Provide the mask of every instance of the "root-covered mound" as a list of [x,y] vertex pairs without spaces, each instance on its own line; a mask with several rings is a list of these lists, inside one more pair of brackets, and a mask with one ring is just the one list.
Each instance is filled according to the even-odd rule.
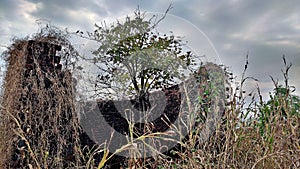
[[62,66],[60,63],[60,56],[55,55],[57,51],[61,50],[61,46],[52,44],[48,42],[30,40],[30,41],[21,40],[14,43],[7,53],[8,68],[4,82],[4,94],[2,103],[1,118],[1,152],[1,166],[7,168],[33,167],[34,168],[63,168],[79,165],[73,162],[79,162],[80,155],[79,130],[79,125],[74,108],[72,88],[72,79],[71,74],[67,71],[62,71]]

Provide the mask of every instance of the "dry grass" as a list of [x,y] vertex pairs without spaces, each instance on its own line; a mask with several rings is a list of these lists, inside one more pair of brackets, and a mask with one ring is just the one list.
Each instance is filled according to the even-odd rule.
[[[279,94],[271,93],[273,100],[268,102],[263,101],[258,87],[258,101],[255,101],[256,97],[252,97],[252,104],[248,107],[244,108],[245,91],[233,93],[233,98],[227,108],[223,121],[217,129],[214,135],[206,142],[200,145],[195,148],[192,140],[200,138],[196,135],[187,142],[183,143],[186,148],[185,152],[177,152],[179,158],[174,161],[169,161],[161,158],[159,163],[160,168],[247,168],[251,169],[258,168],[300,168],[300,127],[299,100],[292,102],[290,98],[292,97],[291,90],[285,90],[285,93]],[[274,83],[274,88],[277,89],[283,88],[290,89],[287,78],[289,68],[284,59],[285,65],[284,74],[285,72],[285,86],[279,86],[278,83]],[[252,118],[240,115],[252,114]]]

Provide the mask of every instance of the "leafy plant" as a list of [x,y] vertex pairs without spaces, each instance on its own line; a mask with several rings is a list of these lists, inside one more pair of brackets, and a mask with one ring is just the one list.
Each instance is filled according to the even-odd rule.
[[267,124],[275,123],[277,119],[275,119],[276,115],[279,115],[283,120],[287,120],[293,116],[298,116],[299,118],[300,104],[300,97],[292,94],[295,90],[295,86],[290,86],[288,82],[288,74],[290,67],[291,69],[292,64],[287,65],[284,55],[283,58],[285,68],[282,71],[285,81],[284,85],[279,85],[277,80],[276,82],[272,76],[271,78],[275,87],[272,93],[270,91],[270,96],[269,94],[270,99],[266,102],[260,101],[261,105],[259,107],[260,112],[259,117],[259,123],[260,131],[261,135],[267,134],[264,132],[268,132],[270,126],[266,127]]
[[[94,32],[88,32],[88,36],[86,38],[93,40],[99,43],[99,48],[93,52],[94,58],[84,58],[93,62],[98,67],[101,72],[96,79],[95,90],[98,96],[108,96],[106,91],[109,90],[111,94],[116,94],[133,95],[146,100],[149,91],[169,86],[179,80],[187,69],[194,62],[190,51],[184,53],[182,40],[180,38],[173,35],[160,35],[156,28],[159,22],[163,20],[170,8],[170,6],[163,17],[157,20],[157,16],[154,16],[149,19],[147,19],[146,15],[138,10],[135,13],[134,18],[127,17],[123,23],[118,22],[107,27],[105,23],[100,26],[96,24]],[[83,37],[83,32],[79,31],[77,32]]]

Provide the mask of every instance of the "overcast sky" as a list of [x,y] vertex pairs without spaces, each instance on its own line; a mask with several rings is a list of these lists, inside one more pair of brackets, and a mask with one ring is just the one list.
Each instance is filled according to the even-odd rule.
[[[297,94],[300,95],[300,10],[300,0],[265,0],[214,0],[140,0],[64,0],[0,0],[0,52],[4,51],[6,46],[11,45],[11,39],[16,36],[21,38],[36,32],[38,29],[37,20],[44,20],[63,29],[66,28],[71,31],[82,30],[92,31],[94,23],[100,23],[104,20],[110,22],[127,15],[131,15],[138,5],[142,11],[150,12],[163,13],[171,2],[173,9],[168,13],[172,15],[167,17],[163,27],[167,31],[173,30],[186,38],[192,48],[199,54],[204,54],[208,57],[218,56],[222,63],[229,67],[233,71],[235,75],[240,77],[243,69],[247,52],[249,53],[249,64],[248,75],[257,78],[260,82],[260,87],[265,91],[270,91],[273,87],[269,74],[275,78],[282,79],[281,68],[283,68],[282,55],[285,54],[288,62],[292,62],[293,66],[290,73],[290,83],[298,88]],[[213,49],[210,51],[202,47],[208,44]]]

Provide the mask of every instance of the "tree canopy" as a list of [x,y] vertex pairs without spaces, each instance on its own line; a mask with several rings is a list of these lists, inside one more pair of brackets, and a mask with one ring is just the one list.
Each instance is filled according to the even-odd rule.
[[[163,17],[159,18],[157,16],[147,17],[145,13],[141,13],[140,10],[136,10],[133,18],[127,16],[124,22],[117,21],[116,23],[107,26],[105,22],[100,25],[95,24],[95,31],[87,33],[87,38],[96,42],[100,45],[97,49],[93,51],[93,58],[87,58],[91,61],[99,68],[100,72],[96,79],[95,88],[97,95],[107,94],[107,90],[112,93],[141,97],[148,93],[151,90],[164,88],[174,84],[184,77],[188,70],[192,72],[191,67],[194,63],[191,51],[184,50],[183,45],[182,38],[174,35],[161,34],[157,31],[156,27],[164,18],[170,8],[168,9]],[[79,31],[77,33],[83,36],[83,32]]]

